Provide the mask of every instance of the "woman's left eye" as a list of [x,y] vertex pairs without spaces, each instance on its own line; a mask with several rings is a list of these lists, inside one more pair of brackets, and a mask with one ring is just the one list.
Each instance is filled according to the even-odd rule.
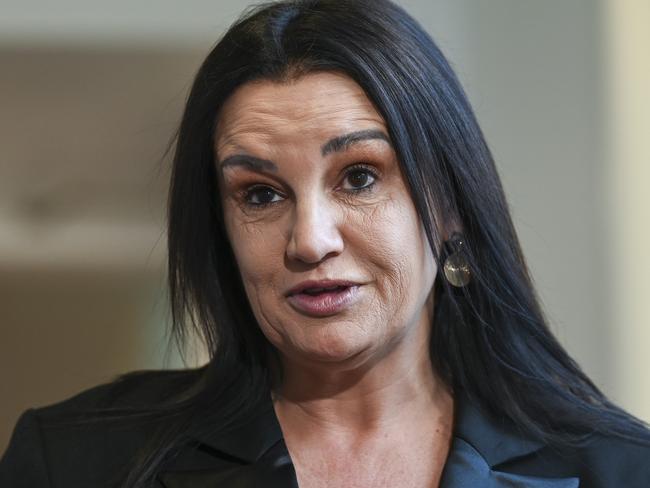
[[[375,183],[377,176],[374,171],[365,166],[359,166],[351,168],[347,172],[344,181],[344,189],[350,191],[358,191],[371,188],[370,187]],[[349,183],[349,187],[346,187],[345,182]]]

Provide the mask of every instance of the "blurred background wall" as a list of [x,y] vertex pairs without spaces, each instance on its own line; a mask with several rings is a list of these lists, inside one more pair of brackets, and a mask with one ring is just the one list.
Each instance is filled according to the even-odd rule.
[[[169,172],[165,148],[174,130],[194,72],[212,45],[246,4],[238,1],[164,1],[0,0],[0,452],[21,410],[54,402],[132,369],[181,366],[179,355],[166,347],[168,316],[165,286],[165,234],[164,211]],[[649,310],[650,236],[650,145],[650,57],[650,2],[643,0],[405,0],[399,2],[421,21],[452,62],[466,88],[498,164],[521,240],[552,328],[570,352],[606,393],[641,418],[650,420]]]

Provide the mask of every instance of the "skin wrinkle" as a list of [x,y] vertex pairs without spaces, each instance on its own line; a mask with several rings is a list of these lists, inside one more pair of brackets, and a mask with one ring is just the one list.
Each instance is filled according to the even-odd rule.
[[[315,72],[288,83],[261,81],[242,85],[222,106],[215,135],[216,162],[238,153],[272,161],[279,169],[272,174],[257,173],[243,166],[230,166],[217,172],[226,228],[251,308],[264,335],[279,352],[284,372],[284,383],[273,389],[274,404],[301,486],[320,486],[318,480],[333,473],[348,477],[350,455],[363,461],[362,468],[354,473],[360,486],[373,485],[372,479],[405,481],[404,486],[425,486],[436,477],[442,462],[432,466],[432,459],[444,459],[450,443],[454,400],[433,372],[428,349],[433,309],[432,290],[437,268],[391,144],[378,139],[361,141],[323,156],[322,145],[334,137],[362,130],[379,130],[388,135],[386,124],[359,86],[345,75]],[[311,317],[292,308],[284,295],[288,289],[305,279],[350,279],[362,283],[357,304],[331,317]],[[357,163],[373,167],[378,176],[368,192],[351,192],[348,169]],[[252,186],[272,189],[274,204],[261,208],[249,208],[244,201]],[[391,458],[418,468],[407,473],[413,483],[401,479],[403,465],[385,462],[389,451]]]
[[[400,254],[404,254],[401,246],[394,250],[392,255],[388,249],[383,249],[379,246],[373,251],[379,254],[375,260],[380,264],[386,263],[385,267],[382,271],[384,274],[383,279],[387,281],[389,285],[384,290],[380,290],[381,294],[373,300],[378,307],[373,307],[373,314],[379,316],[385,315],[388,312],[386,304],[397,305],[396,309],[400,307],[405,303],[405,294],[396,292],[395,290],[408,290],[407,279],[402,275],[416,273],[419,271],[416,267],[412,267],[407,274],[398,266],[394,266],[393,263],[400,262]],[[395,234],[394,228],[400,229],[400,220],[408,219],[412,219],[412,215],[409,216],[404,209],[398,209],[394,216],[384,210],[391,203],[393,195],[389,194],[388,196],[383,198],[382,205],[373,205],[373,201],[367,202],[362,201],[362,205],[352,208],[349,207],[342,220],[352,221],[355,217],[353,214],[361,209],[365,215],[363,216],[361,228],[368,229],[377,225],[377,222],[385,222],[383,226],[389,234],[385,237],[391,240],[400,240],[401,236],[397,235],[391,235],[389,233]],[[252,220],[243,221],[245,231],[249,234],[249,238],[259,237],[263,233],[257,225],[263,221],[263,217],[259,217]],[[262,122],[264,116],[272,112],[267,103],[254,104],[254,102],[252,107],[247,107],[247,111],[242,111],[248,118],[255,113],[254,108],[258,105],[262,107]],[[282,127],[284,124],[279,124],[261,123],[254,135],[274,127],[274,132],[278,132],[278,127]],[[308,127],[312,127],[314,116],[308,117],[309,113],[298,113],[298,125],[305,120]],[[228,124],[228,127],[240,127],[238,124],[242,123],[242,117],[235,116],[233,122]],[[231,134],[235,134],[239,133],[242,137],[243,129],[232,129],[225,132]],[[346,121],[349,118],[355,119],[358,110],[353,110],[351,115],[345,113]],[[291,126],[293,130],[287,135],[285,135],[279,139],[291,138],[295,132],[295,127]],[[379,118],[366,116],[360,118],[365,121],[375,121]],[[248,121],[244,126],[245,129],[252,130],[255,125]],[[353,320],[352,324],[360,329],[363,325],[360,321]],[[319,111],[324,104],[317,104],[313,111]],[[341,116],[344,110],[340,109],[335,111],[335,115]],[[345,209],[345,202],[341,202],[337,204]],[[332,119],[333,116],[328,112],[326,119]],[[255,288],[255,294],[261,293],[260,288]],[[326,96],[331,95],[331,90],[326,90]],[[352,97],[356,99],[362,98],[359,94]],[[222,138],[218,138],[219,146],[222,146],[221,142]],[[367,110],[370,104],[366,101],[365,105]],[[341,126],[341,121],[337,119],[337,124]],[[394,316],[386,317],[390,320],[395,318]],[[313,191],[311,185],[307,191]],[[244,144],[238,143],[237,146],[244,146]],[[257,306],[264,307],[261,302]],[[325,340],[332,340],[326,337]],[[291,113],[290,107],[288,112]],[[296,112],[300,112],[299,108]],[[292,120],[288,116],[287,119]],[[245,283],[249,280],[244,280]]]

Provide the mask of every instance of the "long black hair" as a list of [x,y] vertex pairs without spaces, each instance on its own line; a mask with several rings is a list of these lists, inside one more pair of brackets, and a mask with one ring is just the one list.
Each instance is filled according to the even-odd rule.
[[406,183],[433,250],[438,269],[442,269],[440,230],[453,219],[461,225],[465,240],[464,253],[472,273],[471,284],[456,290],[441,275],[436,278],[434,315],[430,349],[434,369],[454,392],[462,392],[489,414],[508,419],[527,435],[550,444],[570,445],[595,432],[631,439],[649,440],[643,424],[610,402],[580,369],[550,332],[531,282],[492,156],[462,87],[442,53],[418,23],[401,8],[387,0],[288,0],[261,5],[250,10],[228,30],[204,61],[195,78],[176,139],[168,213],[169,281],[174,333],[180,341],[191,329],[201,334],[211,355],[205,367],[188,373],[188,381],[170,401],[150,409],[150,413],[169,419],[160,435],[145,449],[128,479],[127,486],[145,485],[168,456],[197,430],[211,424],[216,432],[243,420],[259,406],[270,388],[274,350],[260,331],[247,300],[225,230],[215,168],[214,131],[220,108],[237,87],[254,80],[290,80],[309,72],[332,71],[343,73],[358,82],[385,120]]

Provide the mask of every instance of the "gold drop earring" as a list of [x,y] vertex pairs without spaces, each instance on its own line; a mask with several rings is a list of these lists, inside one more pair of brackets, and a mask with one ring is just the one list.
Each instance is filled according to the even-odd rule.
[[445,256],[443,263],[443,273],[448,282],[452,285],[459,288],[467,285],[471,279],[471,273],[468,261],[465,252],[465,240],[462,234],[455,232],[449,239],[443,243],[443,252]]

